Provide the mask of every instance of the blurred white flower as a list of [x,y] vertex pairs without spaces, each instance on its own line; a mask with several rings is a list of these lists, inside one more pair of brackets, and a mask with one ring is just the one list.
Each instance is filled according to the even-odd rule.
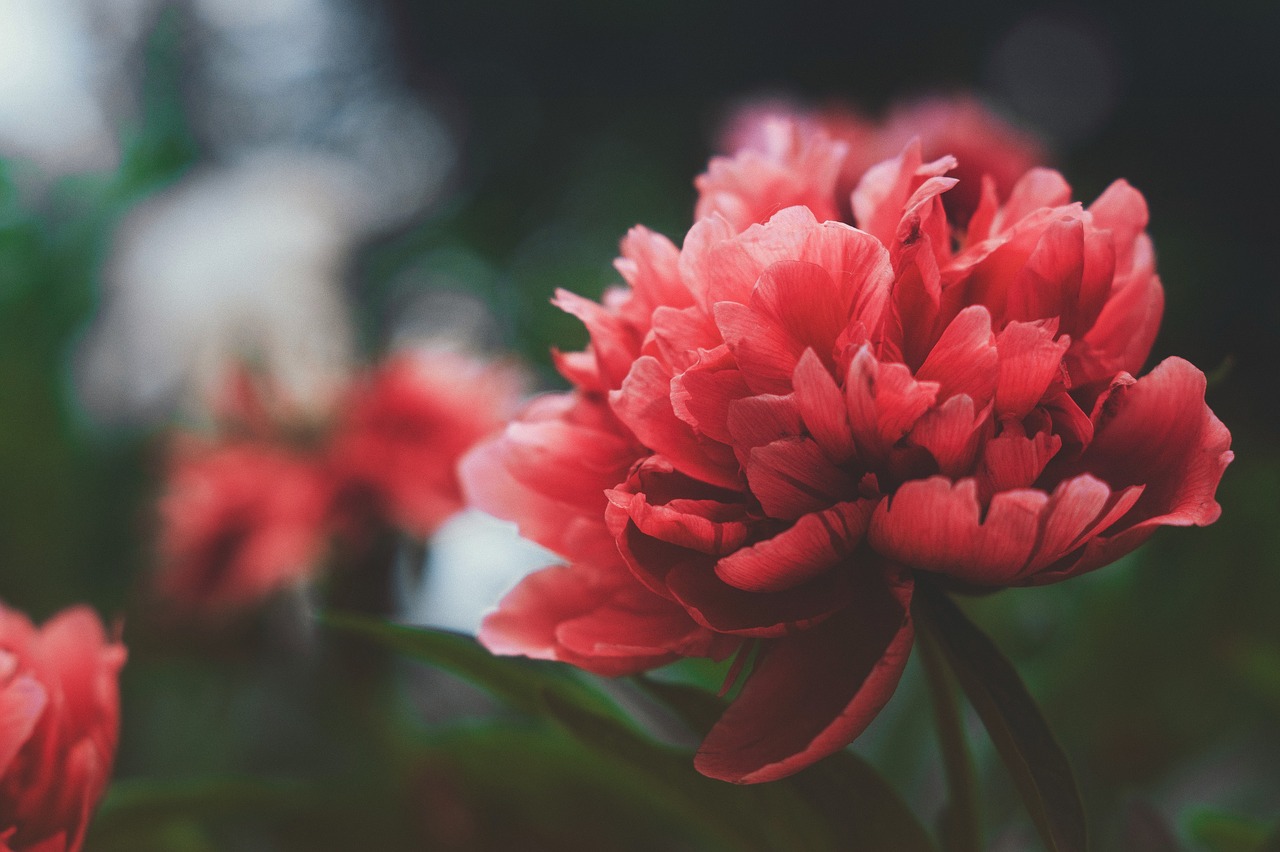
[[496,606],[500,598],[528,573],[559,561],[555,554],[519,536],[513,523],[502,521],[477,510],[468,510],[455,515],[438,530],[432,541],[424,576],[418,581],[402,570],[399,579],[400,590],[399,621],[409,624],[453,630],[475,635],[485,613]]
[[300,403],[322,407],[335,383],[346,371],[352,348],[352,332],[340,288],[354,236],[349,205],[355,180],[349,168],[326,157],[262,153],[231,166],[199,171],[133,211],[122,226],[106,268],[103,311],[80,352],[76,370],[82,398],[92,414],[107,419],[133,419],[164,415],[177,402],[198,408],[215,394],[231,360],[248,357]]
[[150,0],[0,0],[0,154],[28,159],[45,172],[54,174],[114,167],[119,158],[116,125],[120,114],[132,109],[132,101],[120,92],[127,56],[154,2]]

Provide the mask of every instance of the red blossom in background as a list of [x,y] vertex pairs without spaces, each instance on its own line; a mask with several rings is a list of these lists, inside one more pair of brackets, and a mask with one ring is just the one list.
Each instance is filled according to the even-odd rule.
[[700,217],[680,247],[640,227],[627,234],[617,266],[631,290],[610,292],[603,306],[562,291],[555,301],[587,324],[589,349],[557,358],[575,391],[538,399],[501,437],[478,447],[462,463],[471,499],[566,559],[525,579],[486,620],[479,637],[493,652],[561,660],[607,675],[641,671],[684,656],[725,657],[760,647],[753,671],[698,753],[696,767],[711,777],[746,783],[782,778],[843,747],[858,735],[893,693],[913,642],[911,591],[921,571],[967,586],[998,587],[1052,582],[1100,567],[1133,549],[1161,525],[1208,524],[1220,514],[1213,492],[1230,457],[1229,434],[1204,403],[1205,377],[1189,363],[1172,357],[1138,380],[1163,310],[1142,195],[1120,180],[1085,208],[1055,171],[1031,169],[1004,193],[992,176],[981,176],[966,230],[948,218],[943,201],[958,188],[953,157],[925,162],[918,143],[866,171],[848,204],[858,228],[837,220],[838,162],[848,148],[819,129],[783,125],[770,132],[769,146],[715,161],[698,183]]
[[161,504],[160,559],[163,567],[155,582],[161,595],[191,611],[222,614],[252,605],[280,589],[308,579],[319,567],[335,537],[365,538],[373,526],[392,526],[424,538],[463,505],[455,464],[467,449],[502,426],[513,410],[522,388],[517,371],[450,352],[399,354],[353,382],[321,423],[285,418],[241,372],[232,377],[231,391],[220,407],[229,437],[215,442],[178,438]]
[[[838,157],[835,202],[846,217],[850,212],[849,197],[870,167],[898,154],[909,141],[918,137],[926,160],[952,154],[959,161],[950,175],[960,182],[942,198],[944,207],[953,221],[964,225],[979,203],[983,176],[991,178],[1002,198],[1029,169],[1048,162],[1044,145],[1033,135],[1012,124],[971,95],[927,97],[898,104],[878,123],[847,105],[832,105],[818,111],[782,101],[766,101],[747,105],[729,118],[721,135],[721,148],[739,158],[749,150],[776,162],[782,158],[778,138],[791,125],[807,138],[821,132],[844,146]],[[714,159],[707,175],[712,179],[732,158]],[[820,220],[824,218],[819,208],[811,207]],[[797,198],[788,203],[806,203]]]
[[455,468],[458,459],[481,439],[499,430],[508,421],[523,390],[519,375],[514,370],[500,369],[456,353],[441,350],[426,357],[406,353],[391,358],[364,380],[354,385],[339,405],[337,422],[328,447],[328,465],[338,483],[371,494],[396,526],[423,538],[432,535],[443,521],[463,507],[464,501]]
[[109,782],[119,733],[118,675],[127,657],[124,646],[107,637],[99,617],[86,607],[69,608],[37,629],[23,614],[0,606],[0,775],[0,849],[15,852],[79,852],[89,820]]
[[178,446],[168,474],[167,489],[161,503],[161,556],[165,569],[156,577],[160,594],[188,610],[221,612],[249,606],[280,589],[307,579],[325,552],[328,520],[334,496],[334,483],[313,459],[284,447],[249,440],[210,445],[188,440]]

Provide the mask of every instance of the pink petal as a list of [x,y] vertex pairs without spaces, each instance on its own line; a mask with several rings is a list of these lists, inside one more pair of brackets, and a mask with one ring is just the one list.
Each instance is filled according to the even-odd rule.
[[1071,203],[1071,189],[1060,173],[1051,169],[1043,168],[1033,168],[1027,172],[1014,186],[999,215],[1002,224],[996,227],[1008,227],[1038,210],[1045,208],[1056,208]]
[[857,495],[857,484],[827,459],[815,442],[806,438],[786,438],[750,450],[746,471],[752,492],[770,518],[795,520],[810,512],[819,511]]
[[638,580],[651,591],[677,601],[696,622],[718,633],[751,637],[776,637],[812,627],[848,605],[852,590],[846,572],[826,572],[810,581],[784,591],[769,593],[746,592],[724,582],[715,573],[716,558],[646,536],[628,518],[617,524],[617,548]]
[[[610,675],[633,673],[671,661],[697,631],[679,608],[641,588],[622,566],[604,575],[585,567],[554,566],[528,575],[500,601],[498,608],[484,619],[477,638],[493,653],[565,661],[599,674]],[[582,635],[587,625],[611,625],[597,647]],[[577,626],[565,630],[574,648],[562,642],[561,626],[576,622]]]
[[813,439],[834,462],[843,462],[854,454],[854,442],[844,398],[832,375],[811,349],[807,349],[798,362],[792,377],[795,405]]
[[715,321],[727,345],[732,352],[747,385],[755,393],[785,394],[791,390],[790,382],[792,371],[803,349],[787,332],[751,307],[733,302],[717,302],[714,307]]
[[1159,277],[1153,274],[1141,274],[1125,282],[1111,297],[1100,313],[1092,328],[1085,334],[1082,342],[1090,348],[1090,360],[1096,362],[1092,369],[1084,371],[1078,381],[1089,381],[1122,371],[1137,374],[1145,363],[1153,344],[1161,322],[1164,306],[1164,293]]
[[1131,523],[1153,519],[1168,525],[1205,525],[1214,522],[1222,510],[1213,497],[1226,465],[1232,460],[1229,431],[1204,403],[1205,378],[1197,368],[1180,358],[1169,358],[1133,384],[1116,384],[1100,402],[1094,416],[1095,436],[1078,463],[1079,470],[1099,477],[1116,490],[1133,485],[1146,486],[1141,497],[1125,520]]
[[1116,269],[1119,274],[1127,273],[1133,266],[1135,246],[1147,227],[1150,218],[1144,196],[1121,178],[1113,182],[1088,208],[1094,225],[1100,229],[1111,231],[1116,254]]
[[700,349],[712,350],[723,343],[720,333],[712,318],[700,308],[694,307],[679,309],[664,306],[656,308],[652,316],[652,332],[654,342],[664,363],[674,370],[686,370],[700,359]]
[[995,494],[984,516],[980,510],[976,480],[966,479],[953,483],[943,476],[904,483],[890,499],[880,504],[873,516],[867,537],[874,550],[905,565],[946,574],[968,582],[986,585],[1003,585],[1019,575],[1037,543],[1041,515],[1049,497],[1041,491],[1024,489]]
[[811,630],[782,639],[766,649],[740,694],[705,739],[695,759],[696,769],[712,778],[739,783],[755,783],[781,779],[844,747],[862,732],[895,691],[913,641],[913,627],[909,614],[910,586],[906,584],[888,589],[880,578],[870,575],[861,580],[855,606]]
[[785,438],[803,438],[804,431],[795,397],[789,394],[784,396],[765,394],[735,400],[730,403],[727,420],[727,425],[733,446],[744,463],[751,449]]
[[603,491],[624,479],[637,454],[636,447],[624,438],[601,430],[560,421],[516,421],[509,425],[500,443],[503,463],[513,478],[526,488],[553,500],[587,509],[603,506]]
[[1141,495],[1142,489],[1139,485],[1114,493],[1104,482],[1086,474],[1062,483],[1055,489],[1046,507],[1044,527],[1036,553],[1025,573],[1034,573],[1072,552],[1113,524],[1131,508]]
[[710,500],[675,500],[665,504],[651,504],[643,493],[631,494],[614,490],[609,492],[611,502],[627,511],[628,515],[645,535],[682,547],[713,555],[731,553],[745,543],[750,532],[744,507]]
[[882,459],[890,447],[898,441],[934,403],[938,396],[939,386],[936,382],[918,382],[904,364],[880,364],[868,347],[861,348],[851,362],[844,388],[850,424],[859,454],[867,461]]
[[553,304],[581,320],[587,328],[591,338],[591,350],[596,358],[602,379],[610,389],[619,385],[640,348],[641,336],[619,316],[602,305],[562,289],[557,289]]
[[694,303],[692,295],[682,281],[679,271],[679,250],[669,239],[642,226],[632,227],[621,242],[621,257],[614,261],[614,266],[632,288],[637,299],[650,311],[658,306],[687,307]]
[[712,353],[704,353],[699,362],[672,378],[670,386],[672,407],[675,414],[698,433],[721,443],[731,443],[733,439],[728,425],[729,409],[734,402],[750,395],[751,391],[732,357],[723,358],[723,362]]
[[[689,425],[676,416],[672,403],[671,377],[655,358],[643,355],[635,361],[620,390],[610,393],[610,405],[619,419],[628,426],[645,446],[665,456],[680,470],[688,475],[714,484],[732,488],[739,482],[737,463],[729,447],[696,436]],[[614,482],[621,482],[626,472]]]
[[4,776],[16,755],[28,741],[48,703],[48,692],[34,677],[23,674],[8,682],[0,691],[0,777]]
[[873,500],[837,504],[829,509],[803,516],[787,529],[754,545],[739,549],[720,559],[715,568],[717,575],[732,586],[751,592],[774,592],[794,587],[834,567],[850,555],[862,538],[875,505]]
[[1062,445],[1062,438],[1045,430],[1028,437],[1015,426],[1010,426],[1005,432],[985,443],[982,448],[982,459],[976,475],[978,480],[980,494],[985,500],[997,492],[1029,487],[1033,485]]
[[998,417],[1008,416],[1021,419],[1040,401],[1054,381],[1062,378],[1061,363],[1070,341],[1064,338],[1056,340],[1057,320],[1034,322],[1011,322],[997,335],[996,344],[999,361],[998,375],[995,393],[995,410]]
[[933,381],[939,383],[938,399],[944,399],[957,394],[966,394],[980,407],[992,399],[998,373],[998,355],[988,310],[981,305],[974,305],[964,309],[952,320],[915,375],[917,381]]
[[853,299],[857,293],[848,280],[836,283],[823,267],[805,261],[786,261],[773,264],[764,270],[752,294],[751,307],[783,330],[791,343],[786,371],[789,377],[796,361],[806,348],[814,349],[827,363],[831,359],[837,337],[849,322]]
[[926,412],[916,423],[907,437],[909,444],[927,450],[937,463],[939,472],[953,478],[962,476],[971,470],[979,447],[988,432],[989,408],[975,412],[973,401],[967,395],[961,394],[950,398],[943,404]]

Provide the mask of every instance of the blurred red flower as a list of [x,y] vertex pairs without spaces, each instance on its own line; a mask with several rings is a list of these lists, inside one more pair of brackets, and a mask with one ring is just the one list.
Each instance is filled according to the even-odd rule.
[[335,537],[366,543],[387,525],[420,537],[430,536],[444,519],[463,506],[456,462],[475,442],[501,428],[513,410],[522,386],[516,370],[445,351],[397,355],[353,382],[320,423],[281,414],[292,410],[237,371],[220,411],[228,437],[210,442],[179,436],[161,503],[159,592],[188,609],[217,614],[243,608],[315,573]]
[[71,607],[37,629],[22,613],[0,606],[0,762],[0,848],[12,852],[79,852],[90,817],[108,785],[117,745],[119,726],[118,675],[127,655],[123,645],[107,637],[99,617],[86,607]]
[[754,670],[697,755],[696,767],[711,777],[746,783],[784,777],[845,746],[863,730],[894,690],[914,639],[910,603],[915,575],[931,571],[961,585],[994,587],[1052,582],[1104,565],[1136,547],[1160,525],[1210,524],[1220,513],[1213,492],[1230,457],[1228,431],[1204,404],[1205,377],[1189,363],[1172,357],[1138,380],[1163,308],[1141,194],[1119,180],[1086,209],[1056,172],[1033,168],[1004,195],[985,177],[966,231],[947,219],[943,198],[957,186],[953,157],[924,163],[918,143],[866,172],[850,201],[857,227],[831,220],[838,176],[830,166],[845,146],[819,131],[790,126],[780,146],[719,161],[700,182],[699,219],[680,248],[639,227],[624,238],[618,268],[632,289],[608,293],[603,306],[561,291],[556,303],[584,321],[592,338],[587,351],[558,358],[575,392],[538,399],[500,438],[477,447],[463,462],[464,481],[474,501],[567,559],[524,580],[485,621],[480,638],[494,652],[562,660],[605,675],[636,672],[685,656],[724,657],[759,647]]
[[513,369],[488,364],[454,352],[440,351],[428,355],[402,354],[389,359],[365,379],[354,384],[337,408],[337,422],[328,446],[328,464],[339,484],[372,495],[395,525],[418,536],[427,537],[465,504],[456,471],[457,460],[479,440],[496,432],[511,418],[523,389],[519,374]]
[[248,606],[282,588],[308,578],[326,549],[328,520],[335,491],[334,482],[314,459],[286,447],[244,440],[211,445],[187,439],[179,444],[169,471],[166,492],[160,504],[161,524],[160,552],[163,569],[156,579],[160,593],[186,610],[218,613]]

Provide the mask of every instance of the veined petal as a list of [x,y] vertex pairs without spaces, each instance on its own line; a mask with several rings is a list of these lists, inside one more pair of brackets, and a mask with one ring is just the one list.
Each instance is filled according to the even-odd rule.
[[909,606],[911,591],[909,581],[889,587],[875,572],[866,573],[848,610],[810,630],[782,639],[767,647],[738,697],[708,734],[694,759],[697,770],[713,778],[738,783],[756,783],[781,779],[844,747],[860,734],[893,694],[907,659],[914,635]]

